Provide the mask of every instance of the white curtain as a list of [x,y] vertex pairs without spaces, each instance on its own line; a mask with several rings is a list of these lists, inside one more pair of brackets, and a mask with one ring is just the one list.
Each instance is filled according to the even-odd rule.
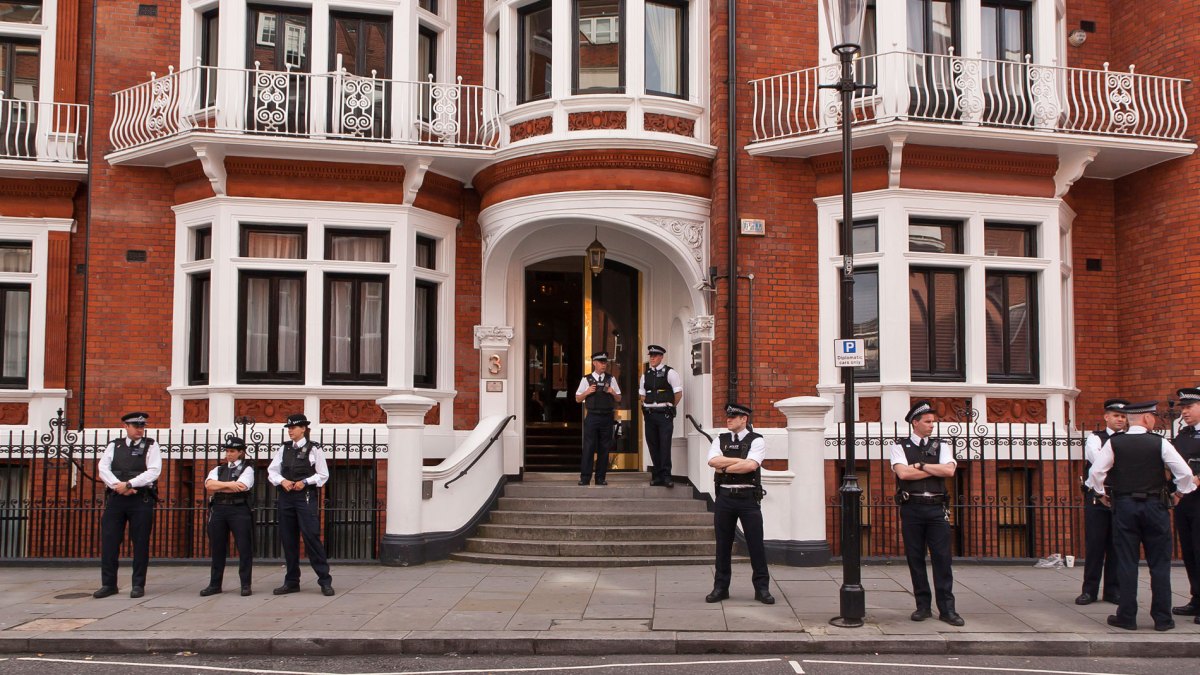
[[247,280],[245,303],[246,303],[245,368],[247,372],[264,372],[268,370],[268,348],[269,330],[268,326],[270,299],[270,280],[263,278],[251,278]]
[[27,246],[22,247],[21,245],[0,247],[0,272],[31,272],[31,260],[32,250]]
[[303,279],[280,279],[278,283],[279,292],[279,334],[277,348],[278,372],[295,372],[300,370],[299,357],[301,328],[300,321],[303,292]]
[[348,281],[335,281],[330,284],[330,306],[329,368],[332,373],[346,374],[351,372],[351,322],[352,306],[351,302],[352,282]]
[[647,90],[671,94],[682,94],[680,83],[681,50],[680,35],[680,20],[682,12],[675,7],[647,2],[645,19],[646,31],[646,70],[645,77]]
[[383,372],[382,364],[383,310],[383,290],[384,286],[382,282],[363,282],[361,289],[361,300],[360,374],[365,375],[377,375]]
[[385,262],[385,244],[386,240],[382,237],[343,235],[333,235],[331,239],[331,250],[326,252],[329,260],[346,261]]
[[259,258],[302,259],[304,232],[279,232],[249,231],[247,238],[247,256]]
[[18,378],[25,377],[27,373],[27,364],[29,333],[30,292],[26,290],[7,290],[5,299],[3,376],[7,378]]

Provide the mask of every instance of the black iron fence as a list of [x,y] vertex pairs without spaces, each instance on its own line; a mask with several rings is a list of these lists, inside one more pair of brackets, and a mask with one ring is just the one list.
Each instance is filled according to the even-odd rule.
[[[1085,475],[1083,448],[1089,432],[1053,424],[983,424],[978,422],[978,411],[971,408],[953,411],[958,421],[941,423],[933,435],[952,445],[957,465],[956,475],[946,483],[953,502],[948,506],[954,556],[981,559],[1036,559],[1055,553],[1083,556],[1083,492],[1080,484]],[[856,472],[861,489],[862,556],[882,558],[904,556],[898,505],[895,499],[897,486],[890,460],[891,443],[911,433],[908,424],[870,424],[856,432]],[[840,554],[842,504],[838,490],[844,466],[844,433],[840,426],[838,438],[826,438],[826,447],[836,447],[838,460],[832,471],[827,471],[827,531],[835,554]],[[1173,430],[1176,412],[1172,404],[1161,427]]]
[[[100,554],[99,521],[104,507],[105,485],[98,479],[96,467],[106,445],[120,434],[112,431],[69,431],[61,412],[44,431],[17,431],[0,438],[0,560],[97,558]],[[232,430],[165,430],[147,433],[159,443],[164,462],[158,482],[158,502],[150,554],[157,558],[200,559],[210,555],[207,536],[208,498],[203,484],[209,472],[225,459],[221,441],[233,434],[247,441],[247,458],[255,464],[254,509],[255,558],[274,559],[282,557],[276,529],[275,489],[267,479],[267,468],[275,448],[287,438],[280,425],[257,425],[250,418],[241,418]],[[313,440],[324,447],[331,477],[322,491],[322,528],[329,556],[337,560],[376,560],[385,520],[387,438],[373,430],[345,431],[314,432]]]

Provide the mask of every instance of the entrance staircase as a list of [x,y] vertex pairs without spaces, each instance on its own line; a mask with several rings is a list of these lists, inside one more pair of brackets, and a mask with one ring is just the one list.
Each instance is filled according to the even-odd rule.
[[704,502],[692,498],[692,487],[681,483],[670,489],[650,486],[648,473],[608,473],[608,486],[578,486],[577,474],[525,473],[523,482],[507,484],[497,507],[467,542],[464,550],[450,556],[456,560],[500,564],[569,567],[608,567],[699,564],[713,564],[715,552],[713,520]]

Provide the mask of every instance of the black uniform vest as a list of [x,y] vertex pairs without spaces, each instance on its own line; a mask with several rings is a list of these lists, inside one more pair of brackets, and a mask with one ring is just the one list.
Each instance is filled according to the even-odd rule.
[[114,441],[114,454],[111,466],[111,471],[120,482],[126,482],[136,477],[147,470],[146,455],[149,447],[153,443],[153,439],[145,437],[130,445],[127,437],[122,437]]
[[[1107,427],[1105,429],[1095,433],[1094,435],[1100,439],[1100,448],[1111,439],[1115,435],[1109,434]],[[1084,472],[1085,476],[1089,475],[1092,466],[1092,462],[1088,461],[1085,456]]]
[[[1194,427],[1188,426],[1180,429],[1172,443],[1182,457],[1188,464],[1194,474],[1200,475],[1200,434],[1197,434]],[[1200,490],[1183,495],[1180,499],[1196,500],[1200,494]]]
[[[613,414],[615,407],[615,397],[604,388],[594,374],[589,374],[586,378],[589,385],[596,385],[597,389],[594,393],[586,398],[584,402],[586,408],[590,414]],[[608,384],[611,380],[611,376],[606,373],[603,377],[604,384]]]
[[645,403],[651,404],[656,403],[674,403],[674,389],[669,383],[667,375],[671,369],[667,366],[663,366],[661,374],[654,368],[647,368],[643,376],[643,387],[645,391]]
[[302,448],[296,448],[294,443],[289,440],[283,444],[283,452],[280,471],[282,477],[290,481],[303,481],[316,474],[316,469],[310,462],[309,452],[316,446],[310,442]]
[[1121,496],[1133,493],[1158,494],[1166,487],[1165,468],[1161,455],[1162,438],[1154,433],[1130,434],[1118,434],[1109,441],[1114,455],[1114,464],[1107,477],[1106,484],[1113,496]]
[[[936,438],[928,438],[925,449],[913,443],[910,437],[897,440],[903,450],[907,463],[911,465],[918,463],[933,464],[940,464],[941,440]],[[897,480],[899,490],[914,494],[920,493],[945,494],[946,490],[944,478],[931,476],[917,480]]]
[[[251,495],[250,491],[233,493],[217,492],[212,495],[210,504],[233,505],[246,505],[250,503]],[[245,470],[254,470],[243,461],[239,461],[232,470],[226,462],[217,467],[217,481],[228,482],[239,480]]]
[[[761,438],[760,434],[750,431],[739,441],[734,442],[732,432],[720,433],[719,440],[723,456],[731,458],[746,459],[755,439]],[[761,466],[753,472],[741,474],[717,473],[714,477],[715,483],[719,486],[750,485],[759,485],[761,480]]]

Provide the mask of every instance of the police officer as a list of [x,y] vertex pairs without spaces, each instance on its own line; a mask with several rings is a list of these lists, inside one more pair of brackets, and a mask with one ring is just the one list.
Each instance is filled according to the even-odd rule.
[[[1172,614],[1196,617],[1194,621],[1200,624],[1200,490],[1179,497],[1174,510],[1175,526],[1179,536],[1182,555],[1190,586],[1190,601],[1186,604],[1172,609]],[[1183,388],[1176,391],[1180,406],[1182,422],[1172,444],[1196,475],[1200,466],[1200,388]]]
[[890,460],[896,476],[904,545],[916,606],[909,618],[914,621],[922,621],[932,616],[931,605],[932,596],[926,569],[926,548],[932,563],[935,594],[940,620],[954,626],[964,626],[966,621],[956,612],[953,591],[951,536],[945,479],[954,476],[956,465],[951,445],[931,436],[938,418],[929,401],[920,401],[912,406],[905,419],[911,426],[911,435],[890,445]]
[[576,401],[584,404],[586,411],[583,427],[583,442],[580,485],[587,485],[595,472],[595,484],[599,486],[607,485],[606,476],[608,457],[614,443],[615,409],[621,398],[621,391],[615,379],[606,372],[609,358],[605,350],[592,354],[592,373],[582,378],[575,394]]
[[[1112,513],[1096,493],[1084,485],[1085,566],[1081,593],[1075,600],[1076,605],[1086,605],[1096,601],[1099,593],[1102,572],[1104,584],[1103,600],[1115,604],[1119,603],[1119,590],[1117,584],[1116,560],[1112,532]],[[1124,408],[1129,402],[1123,399],[1109,399],[1104,402],[1104,417],[1106,428],[1089,436],[1084,446],[1085,464],[1085,480],[1095,460],[1096,455],[1105,442],[1126,428]]]
[[763,519],[760,506],[762,495],[760,466],[766,454],[766,445],[763,437],[747,428],[751,409],[743,405],[730,403],[725,407],[727,432],[719,435],[712,443],[708,456],[708,465],[713,468],[716,494],[714,512],[714,526],[716,534],[716,559],[713,591],[705,597],[707,603],[714,603],[729,598],[729,588],[731,577],[731,560],[736,524],[740,520],[751,562],[755,600],[768,605],[774,604],[775,600],[769,591],[769,576],[763,538]]
[[207,587],[200,591],[200,595],[205,597],[222,592],[222,585],[228,550],[229,534],[233,534],[239,557],[239,573],[242,596],[250,596],[252,592],[251,586],[253,558],[253,520],[251,508],[252,496],[250,492],[254,484],[254,466],[246,460],[245,441],[239,437],[231,436],[224,441],[225,461],[208,474],[204,488],[210,492],[208,534],[210,539],[212,560],[210,581]]
[[101,521],[101,587],[92,594],[96,598],[108,597],[118,592],[117,579],[119,554],[127,523],[133,547],[131,598],[143,597],[149,558],[149,547],[157,498],[156,481],[160,474],[162,465],[160,448],[154,439],[145,436],[145,428],[149,415],[143,412],[133,412],[122,416],[126,435],[109,443],[100,457],[98,472],[106,487],[105,507]]
[[1196,480],[1188,466],[1168,440],[1148,431],[1156,425],[1156,401],[1126,405],[1128,430],[1111,438],[1099,451],[1090,471],[1088,485],[1112,508],[1118,584],[1120,600],[1116,614],[1106,618],[1109,625],[1128,630],[1136,630],[1139,545],[1143,546],[1150,571],[1152,599],[1150,613],[1157,631],[1166,631],[1175,628],[1171,615],[1170,561],[1172,545],[1167,503],[1167,483],[1163,470],[1170,470],[1179,493],[1186,494],[1196,490]]
[[334,591],[325,549],[320,539],[319,507],[321,499],[320,489],[330,477],[322,448],[309,440],[309,421],[303,413],[289,415],[285,424],[290,439],[278,447],[268,468],[268,480],[279,488],[277,500],[277,523],[286,564],[284,584],[273,591],[276,596],[300,591],[299,543],[302,535],[309,561],[324,595],[333,596]]
[[677,371],[663,364],[665,348],[651,344],[648,348],[648,365],[639,382],[639,394],[642,400],[646,439],[652,464],[650,485],[655,486],[673,487],[671,443],[677,406],[682,397],[682,379]]

